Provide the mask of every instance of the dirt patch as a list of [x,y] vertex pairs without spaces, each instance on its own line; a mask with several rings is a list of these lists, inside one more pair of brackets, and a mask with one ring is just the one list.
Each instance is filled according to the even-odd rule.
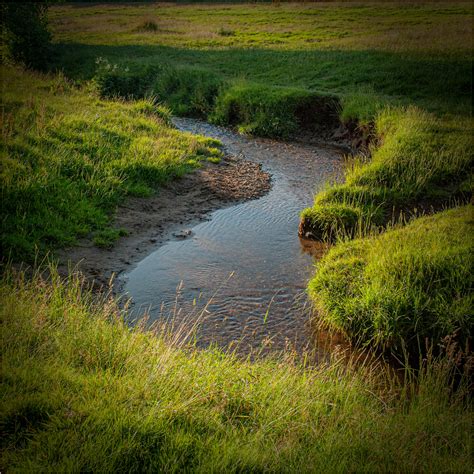
[[57,253],[60,263],[59,268],[60,274],[67,274],[71,266],[76,267],[97,286],[107,285],[112,277],[126,270],[167,240],[187,238],[191,233],[188,227],[207,219],[212,211],[243,201],[260,197],[270,189],[270,175],[261,169],[261,165],[250,162],[236,156],[227,156],[218,164],[206,163],[203,168],[169,183],[158,190],[157,195],[150,198],[129,198],[118,208],[112,226],[127,230],[127,236],[122,238],[110,249],[97,248],[90,240],[82,240],[76,246],[62,250]]

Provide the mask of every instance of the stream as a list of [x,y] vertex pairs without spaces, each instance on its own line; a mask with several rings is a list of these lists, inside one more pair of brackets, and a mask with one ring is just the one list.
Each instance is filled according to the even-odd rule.
[[132,312],[138,315],[146,311],[151,321],[169,320],[190,325],[198,320],[197,341],[199,346],[214,344],[224,348],[235,347],[241,352],[293,349],[299,352],[314,342],[308,322],[309,306],[305,292],[306,285],[314,269],[314,260],[323,250],[317,244],[300,240],[297,234],[300,211],[312,204],[314,194],[323,188],[325,182],[341,173],[341,152],[337,148],[246,137],[227,129],[193,119],[175,118],[174,123],[178,129],[219,139],[227,152],[261,164],[263,169],[272,175],[272,189],[261,198],[230,206],[213,212],[208,220],[191,227],[182,229],[188,238],[171,240],[157,248],[122,277],[124,291],[132,300]]

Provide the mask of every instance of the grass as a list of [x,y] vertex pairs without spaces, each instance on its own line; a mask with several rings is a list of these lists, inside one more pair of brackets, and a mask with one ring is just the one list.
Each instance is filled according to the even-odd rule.
[[17,69],[4,67],[2,71],[4,119],[2,143],[1,197],[2,201],[2,236],[1,243],[4,255],[16,261],[32,261],[37,254],[42,255],[49,250],[74,243],[78,237],[91,236],[98,245],[109,247],[121,232],[110,228],[110,217],[119,201],[126,195],[147,196],[153,193],[157,185],[188,172],[208,158],[218,158],[221,154],[216,141],[181,133],[169,126],[169,111],[149,100],[126,103],[119,101],[100,100],[94,91],[75,87],[63,77],[33,74]]
[[392,350],[400,355],[407,349],[412,355],[424,351],[426,340],[438,346],[445,337],[454,336],[462,347],[471,342],[473,317],[472,272],[474,248],[471,238],[474,214],[472,204],[415,220],[405,227],[391,230],[377,236],[355,240],[337,245],[317,264],[317,270],[309,285],[309,293],[314,301],[320,317],[331,326],[346,333],[349,337],[374,347]]
[[410,107],[406,109],[385,109],[377,115],[375,132],[382,144],[373,146],[370,162],[364,156],[352,161],[346,169],[344,183],[332,186],[316,196],[314,206],[302,212],[301,233],[309,233],[318,238],[334,240],[342,234],[353,236],[360,232],[398,220],[400,213],[412,213],[417,207],[419,211],[429,211],[431,206],[438,210],[442,205],[451,205],[468,200],[472,193],[472,167],[474,163],[472,132],[472,120],[453,118],[440,119],[417,108]]
[[152,65],[142,66],[123,66],[112,64],[101,58],[98,62],[101,66],[95,75],[94,80],[102,97],[111,98],[139,99],[145,97],[152,97],[156,100],[167,105],[174,114],[198,117],[220,125],[235,126],[239,132],[262,136],[288,138],[302,130],[328,129],[338,123],[339,100],[335,97],[316,93],[301,89],[282,87],[272,87],[240,81],[225,81],[208,71],[186,67],[157,66]]
[[[270,86],[301,88],[321,93],[331,93],[348,100],[353,96],[366,95],[366,102],[380,101],[396,105],[417,105],[431,112],[469,115],[471,111],[472,62],[469,38],[472,27],[472,5],[467,2],[416,3],[402,6],[388,3],[351,4],[330,2],[313,4],[251,5],[128,5],[117,8],[111,5],[92,5],[84,8],[73,5],[60,5],[52,8],[50,16],[57,47],[57,67],[64,70],[68,76],[81,80],[94,77],[96,57],[103,57],[114,63],[132,62],[143,65],[151,64],[178,67],[189,64],[227,80],[242,80]],[[141,32],[136,29],[145,22],[152,20],[159,26],[159,32]],[[233,31],[232,35],[223,35],[222,31]]]
[[[295,5],[98,5],[62,4],[51,7],[50,18],[55,40],[55,74],[39,75],[2,65],[2,252],[20,262],[86,236],[106,248],[123,232],[110,226],[115,205],[127,195],[148,196],[162,183],[221,156],[217,142],[179,132],[170,127],[170,113],[196,116],[258,135],[292,138],[302,128],[317,135],[328,122],[373,131],[372,157],[360,156],[350,161],[343,184],[330,185],[303,214],[303,230],[318,238],[365,237],[336,244],[319,264],[308,290],[325,323],[372,347],[418,354],[428,337],[441,357],[425,351],[417,369],[405,369],[400,380],[380,365],[345,364],[336,353],[330,364],[310,367],[289,353],[249,362],[211,348],[199,350],[164,328],[143,332],[144,322],[130,326],[127,313],[107,296],[92,294],[76,274],[62,282],[51,267],[45,277],[3,270],[0,283],[2,330],[2,467],[10,471],[184,471],[221,472],[472,471],[472,407],[457,363],[472,354],[456,354],[455,348],[468,346],[472,335],[472,206],[458,207],[472,195],[472,3],[406,3],[329,3]],[[375,235],[395,220],[402,212],[408,223]],[[437,211],[445,207],[457,207],[422,219],[411,219],[423,211]]]
[[53,269],[46,281],[37,274],[32,278],[5,272],[0,285],[2,327],[2,466],[9,471],[70,471],[119,472],[142,471],[178,472],[347,471],[468,471],[472,466],[470,429],[472,414],[463,382],[454,393],[446,388],[454,366],[449,360],[430,358],[421,370],[416,384],[407,371],[407,383],[403,385],[378,367],[343,365],[335,359],[331,365],[312,368],[301,365],[289,355],[251,363],[214,350],[199,351],[171,336],[165,331],[143,332],[138,324],[133,330],[122,319],[124,315],[114,302],[105,297],[98,301],[83,287],[79,278],[72,274],[65,283],[59,280]]

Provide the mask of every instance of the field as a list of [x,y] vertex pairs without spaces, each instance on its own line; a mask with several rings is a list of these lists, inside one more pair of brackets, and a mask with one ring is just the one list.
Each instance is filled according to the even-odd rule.
[[[48,17],[53,39],[51,53],[40,74],[7,61],[2,66],[2,252],[11,262],[2,265],[0,289],[2,325],[2,426],[4,441],[1,465],[9,471],[184,471],[221,472],[472,471],[472,401],[468,394],[472,363],[472,187],[473,183],[472,58],[472,4],[467,2],[402,3],[380,2],[330,2],[309,4],[61,4],[50,7]],[[329,184],[301,214],[300,236],[332,242],[332,249],[318,262],[308,288],[317,321],[339,331],[354,342],[376,352],[380,363],[348,361],[336,352],[330,364],[313,367],[289,353],[251,361],[212,348],[203,350],[177,340],[163,328],[152,333],[123,323],[126,313],[111,296],[94,294],[79,275],[61,279],[52,265],[24,273],[17,270],[19,263],[30,263],[83,238],[108,248],[124,233],[110,224],[118,203],[130,196],[150,197],[162,184],[222,157],[219,142],[179,132],[169,123],[172,114],[197,117],[253,135],[290,140],[311,135],[327,141],[342,136],[357,152],[346,160],[343,182]],[[396,374],[380,361],[382,352],[401,358]]]
[[94,75],[96,58],[103,57],[114,63],[165,64],[202,69],[225,77],[270,85],[298,87],[324,92],[334,92],[343,97],[353,95],[368,95],[373,107],[379,101],[421,105],[428,110],[470,114],[471,69],[471,52],[466,38],[470,35],[472,10],[469,3],[440,3],[405,6],[401,9],[398,4],[374,4],[358,5],[332,3],[312,5],[236,5],[142,6],[56,7],[50,15],[59,51],[58,66],[75,78],[90,78]]

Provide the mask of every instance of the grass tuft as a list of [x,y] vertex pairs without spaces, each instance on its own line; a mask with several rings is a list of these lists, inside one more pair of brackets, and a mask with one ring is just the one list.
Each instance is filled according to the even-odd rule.
[[401,355],[407,350],[413,355],[425,351],[426,339],[437,346],[448,336],[454,336],[462,348],[471,343],[473,317],[472,272],[474,249],[471,237],[473,228],[473,206],[469,205],[415,220],[405,227],[388,231],[378,236],[351,241],[337,245],[318,263],[316,272],[308,287],[310,296],[315,303],[319,317],[354,340],[384,349],[390,349]]

